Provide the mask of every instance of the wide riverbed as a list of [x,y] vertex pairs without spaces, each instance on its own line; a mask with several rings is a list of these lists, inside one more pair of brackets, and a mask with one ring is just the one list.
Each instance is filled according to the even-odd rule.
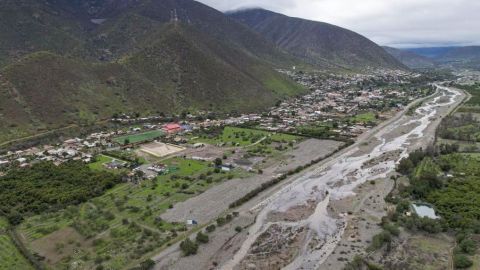
[[[425,133],[430,124],[438,116],[439,108],[451,106],[457,102],[462,94],[456,90],[438,86],[438,93],[436,97],[425,103],[417,109],[414,117],[407,121],[402,117],[383,128],[373,135],[378,143],[366,152],[360,152],[358,147],[353,148],[326,166],[322,166],[315,170],[310,171],[253,208],[249,211],[258,213],[255,223],[249,228],[249,234],[232,259],[222,266],[222,269],[247,268],[248,263],[253,264],[246,259],[252,252],[252,248],[260,246],[259,236],[271,235],[278,231],[288,232],[292,240],[288,243],[296,246],[297,252],[290,262],[284,269],[318,269],[335,248],[341,239],[346,226],[346,217],[342,215],[333,215],[329,213],[328,208],[331,201],[353,196],[355,188],[368,181],[385,178],[394,171],[396,165],[400,159],[408,155],[412,143],[426,135]],[[295,209],[306,209],[303,213],[292,218],[291,213]],[[396,153],[392,159],[380,160],[385,153]],[[403,131],[395,133],[397,129]]]

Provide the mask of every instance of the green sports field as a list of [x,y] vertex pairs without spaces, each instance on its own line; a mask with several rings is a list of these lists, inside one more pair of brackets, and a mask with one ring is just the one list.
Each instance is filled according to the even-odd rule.
[[126,139],[127,140],[131,143],[137,143],[144,142],[150,140],[152,140],[156,138],[164,136],[165,133],[161,130],[153,130],[155,131],[150,131],[142,133],[118,137],[113,139],[116,142],[120,144],[125,144]]

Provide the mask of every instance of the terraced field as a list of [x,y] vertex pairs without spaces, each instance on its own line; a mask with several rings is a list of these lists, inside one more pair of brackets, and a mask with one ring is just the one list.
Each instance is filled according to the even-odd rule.
[[34,268],[30,264],[17,249],[12,241],[5,231],[8,226],[8,222],[4,219],[0,217],[0,270],[11,270],[15,269],[24,270],[29,270]]
[[0,235],[0,270],[10,270],[15,269],[28,270],[33,268],[29,263],[16,248],[11,239],[6,235]]

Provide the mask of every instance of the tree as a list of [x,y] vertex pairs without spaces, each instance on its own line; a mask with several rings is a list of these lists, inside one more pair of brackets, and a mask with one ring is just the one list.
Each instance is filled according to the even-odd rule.
[[405,158],[401,160],[397,168],[397,171],[402,174],[405,175],[406,175],[410,174],[414,167],[414,165],[412,161],[408,158]]
[[126,145],[130,144],[130,141],[127,137],[124,141],[124,145]]
[[195,255],[197,252],[198,248],[198,244],[192,241],[188,238],[186,239],[180,243],[180,247],[182,251],[185,256]]

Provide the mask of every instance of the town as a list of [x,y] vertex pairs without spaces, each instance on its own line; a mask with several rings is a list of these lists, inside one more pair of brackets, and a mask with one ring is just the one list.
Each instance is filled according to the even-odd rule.
[[[80,160],[86,163],[94,162],[96,156],[102,153],[123,150],[129,151],[143,143],[159,140],[163,147],[168,147],[166,143],[177,146],[181,150],[187,148],[198,148],[200,144],[193,140],[191,134],[208,133],[209,129],[228,126],[239,126],[274,132],[287,133],[326,139],[330,138],[353,139],[382,121],[390,117],[412,101],[432,93],[432,87],[417,82],[420,74],[402,71],[380,71],[367,75],[362,74],[346,75],[315,73],[307,73],[293,70],[279,70],[310,90],[308,94],[280,102],[266,112],[228,116],[223,119],[208,112],[184,113],[175,117],[155,116],[142,117],[132,114],[117,114],[109,121],[122,125],[119,129],[93,133],[84,138],[73,138],[56,145],[44,145],[16,151],[10,151],[0,156],[0,167],[3,172],[10,166],[28,167],[32,162],[51,161],[58,164],[71,160]],[[182,153],[182,151],[167,152],[166,156]],[[175,122],[164,122],[169,120],[178,120]],[[116,167],[114,164],[108,167]]]

